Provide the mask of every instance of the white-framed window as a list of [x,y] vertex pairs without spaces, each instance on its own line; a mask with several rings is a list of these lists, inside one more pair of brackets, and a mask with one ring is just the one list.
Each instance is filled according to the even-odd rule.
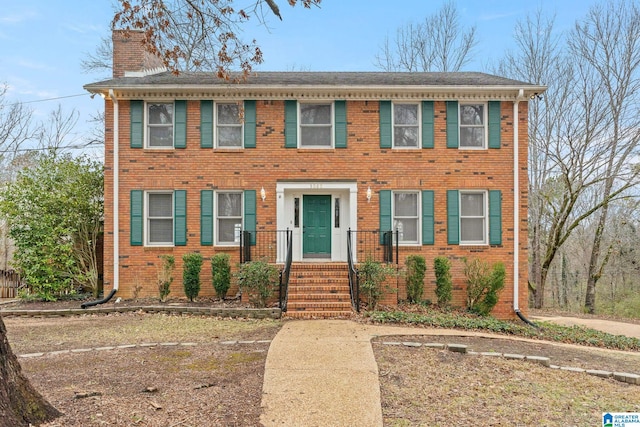
[[215,193],[215,204],[214,208],[215,214],[215,232],[217,245],[237,245],[240,241],[240,232],[242,228],[243,210],[243,191],[220,191]]
[[416,148],[420,147],[420,106],[416,103],[393,103],[393,148]]
[[482,103],[471,104],[469,103],[461,103],[459,106],[459,148],[483,149],[486,148],[487,134],[487,109],[486,104]]
[[487,244],[488,227],[487,226],[488,209],[487,202],[487,191],[459,191],[460,221],[460,244],[464,245]]
[[151,148],[173,148],[174,142],[174,102],[146,102],[146,122],[147,126],[146,139],[146,147]]
[[214,115],[215,121],[215,143],[218,148],[243,148],[243,122],[242,118],[243,110],[241,104],[235,102],[231,103],[216,103]]
[[398,240],[400,244],[419,244],[420,240],[420,193],[417,191],[393,191],[392,217],[394,236],[397,229],[398,233]]
[[146,211],[146,244],[150,246],[172,246],[174,243],[174,192],[153,192],[146,192],[144,213]]
[[329,148],[333,147],[333,103],[301,103],[299,105],[299,147],[306,148]]

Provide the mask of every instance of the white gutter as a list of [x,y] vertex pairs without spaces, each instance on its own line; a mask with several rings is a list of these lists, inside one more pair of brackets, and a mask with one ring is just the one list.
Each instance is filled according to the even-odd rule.
[[113,290],[117,291],[119,287],[119,105],[114,93],[113,89],[109,89],[109,96],[113,102],[114,106],[113,115],[113,198]]
[[[85,309],[94,306],[105,303],[111,299],[118,290],[119,286],[119,229],[118,225],[119,221],[119,173],[119,121],[118,117],[119,113],[119,108],[118,101],[112,89],[109,89],[108,95],[113,102],[114,106],[113,135],[114,151],[113,166],[113,246],[113,254],[114,258],[113,263],[113,288],[109,295],[100,300],[82,303],[81,308]],[[105,161],[106,159],[106,149],[105,151]]]
[[514,222],[514,240],[513,277],[513,309],[519,316],[519,241],[520,225],[519,208],[520,204],[519,177],[520,172],[519,167],[519,117],[518,110],[520,101],[525,100],[524,90],[520,89],[518,95],[515,100],[513,109],[514,123],[513,127],[514,131],[514,140],[513,144],[514,148],[513,164],[514,210],[513,214]]

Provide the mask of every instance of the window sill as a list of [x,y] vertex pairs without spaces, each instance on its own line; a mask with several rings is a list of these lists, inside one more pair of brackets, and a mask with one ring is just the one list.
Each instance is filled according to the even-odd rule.
[[175,246],[173,245],[145,245],[144,248],[145,251],[159,251],[157,250],[164,251],[173,251],[173,250]]
[[299,152],[308,153],[332,153],[336,151],[336,149],[332,147],[323,148],[317,147],[312,147],[306,148],[302,147],[298,147],[297,151]]
[[214,153],[239,153],[244,151],[244,147],[239,147],[235,148],[229,147],[226,147],[222,148],[215,148],[213,149]]
[[160,147],[156,148],[147,147],[143,148],[143,152],[147,153],[158,153],[162,154],[171,153],[176,151],[176,148],[172,147]]
[[218,244],[220,243],[213,245],[216,250],[222,251],[226,250],[231,251],[237,251],[239,247],[239,243],[229,244]]

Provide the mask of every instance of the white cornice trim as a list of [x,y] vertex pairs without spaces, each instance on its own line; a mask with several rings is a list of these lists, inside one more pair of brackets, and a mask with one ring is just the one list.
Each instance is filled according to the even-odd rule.
[[[211,99],[244,99],[267,100],[305,99],[318,100],[333,100],[337,99],[354,100],[453,100],[512,100],[517,97],[519,92],[523,91],[527,97],[535,94],[544,92],[545,87],[483,87],[473,86],[439,87],[411,86],[405,87],[311,87],[307,86],[285,87],[272,87],[238,86],[230,86],[182,87],[147,87],[128,87],[112,88],[118,99],[136,99],[159,98],[196,100]],[[103,89],[95,87],[94,92],[101,93]]]

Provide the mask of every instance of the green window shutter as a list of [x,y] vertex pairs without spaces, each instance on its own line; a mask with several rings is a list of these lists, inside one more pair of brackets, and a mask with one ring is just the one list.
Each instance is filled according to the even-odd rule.
[[457,190],[447,190],[447,228],[448,244],[459,244],[459,196]]
[[256,100],[245,100],[244,103],[244,148],[256,148]]
[[251,245],[255,245],[256,243],[257,217],[256,219],[256,190],[244,190],[244,225],[243,229],[252,233],[251,236]]
[[140,190],[132,190],[130,193],[130,242],[131,246],[143,246],[143,209],[144,201],[143,203],[144,193]]
[[207,100],[202,100],[200,103],[200,144],[201,148],[213,148],[213,101]]
[[459,128],[458,105],[458,101],[446,101],[446,120],[447,142],[447,148],[459,148]]
[[434,137],[435,133],[434,128],[434,101],[422,101],[422,148],[434,148]]
[[434,190],[424,190],[422,193],[422,245],[433,245],[435,238],[434,215]]
[[502,245],[502,228],[501,209],[502,203],[500,190],[489,190],[489,245]]
[[500,101],[488,101],[488,139],[489,137],[488,146],[490,148],[501,148],[501,105]]
[[140,100],[132,100],[130,103],[130,148],[143,148],[144,128],[144,102]]
[[379,212],[380,240],[380,244],[384,244],[383,233],[387,231],[392,231],[392,208],[391,206],[392,194],[391,190],[380,190],[379,195]]
[[174,246],[185,246],[187,242],[186,205],[186,190],[174,190]]
[[342,100],[338,100],[334,102],[334,112],[335,118],[334,117],[335,128],[335,148],[347,148],[347,126],[346,105],[346,101]]
[[380,148],[392,148],[392,106],[391,101],[379,101],[379,111],[380,133]]
[[200,205],[200,223],[201,245],[204,246],[209,246],[213,245],[213,223],[214,219],[213,216],[213,190],[201,190]]
[[293,100],[285,100],[285,148],[297,148],[297,101]]
[[187,140],[187,102],[183,100],[178,100],[174,102],[174,148],[186,148]]

